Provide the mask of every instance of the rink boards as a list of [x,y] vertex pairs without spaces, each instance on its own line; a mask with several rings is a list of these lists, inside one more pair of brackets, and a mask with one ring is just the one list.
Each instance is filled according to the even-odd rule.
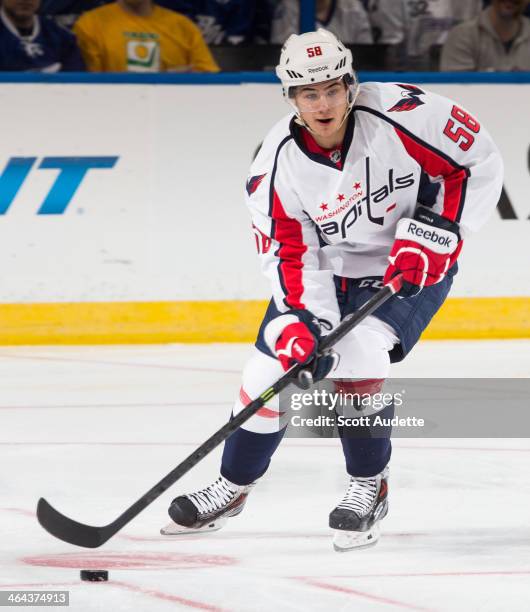
[[[203,79],[174,77],[153,83],[113,83],[1,82],[0,203],[3,272],[0,299],[0,343],[21,344],[35,343],[248,341],[253,339],[268,296],[268,287],[259,270],[248,214],[243,203],[243,190],[252,156],[270,126],[288,110],[275,83],[240,83],[221,74]],[[506,167],[505,190],[499,208],[480,233],[466,241],[452,295],[427,332],[428,338],[481,338],[530,337],[530,275],[528,239],[530,208],[530,126],[527,110],[530,106],[530,80],[519,74],[520,82],[430,83],[425,87],[453,98],[473,112],[491,132],[502,153]],[[410,82],[410,75],[396,75],[396,80]]]

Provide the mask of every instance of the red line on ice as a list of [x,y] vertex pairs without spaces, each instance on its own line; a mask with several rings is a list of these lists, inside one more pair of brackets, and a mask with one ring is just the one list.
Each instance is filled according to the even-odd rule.
[[0,410],[16,410],[21,409],[25,410],[34,409],[82,409],[105,408],[134,408],[138,407],[143,408],[172,407],[205,406],[229,406],[233,404],[233,400],[221,401],[206,401],[197,402],[192,401],[170,402],[158,402],[146,401],[141,403],[119,404],[92,403],[88,404],[34,405],[12,405],[0,406]]
[[45,555],[24,557],[20,559],[21,562],[32,566],[47,567],[97,569],[103,567],[110,570],[119,569],[183,569],[181,570],[217,567],[223,567],[234,565],[237,561],[231,557],[221,555],[203,554],[187,554],[168,552],[133,552],[123,553],[110,551],[108,552],[95,553],[89,552],[51,554]]
[[35,511],[30,511],[25,509],[9,507],[3,507],[5,508],[0,508],[0,510],[6,511],[19,514],[33,518],[35,517]]
[[89,583],[85,583],[78,581],[74,582],[56,583],[51,582],[33,583],[0,584],[0,588],[9,589],[30,589],[50,587],[70,587],[84,585],[84,584],[99,585],[94,588],[100,588],[104,585],[108,588],[113,586],[117,586],[132,591],[167,601],[178,603],[188,607],[215,612],[222,612],[223,609],[203,602],[188,599],[150,589],[140,587],[119,581],[115,581],[111,579],[109,582]]
[[70,356],[60,357],[52,357],[24,355],[4,354],[0,353],[0,356],[8,359],[17,359],[37,361],[44,361],[65,362],[70,363],[74,362],[101,365],[113,365],[118,366],[176,370],[204,372],[209,373],[236,374],[240,374],[242,370],[233,370],[213,368],[191,367],[175,365],[123,362],[98,360],[82,359]]
[[401,573],[357,574],[359,575],[341,575],[331,576],[334,578],[363,578],[414,577],[423,577],[466,576],[507,576],[530,575],[530,570],[500,570],[496,571],[449,571],[445,572]]
[[125,589],[160,599],[177,603],[193,608],[215,612],[221,612],[222,608],[202,602],[188,599],[151,589],[139,587],[131,584],[119,581],[110,581],[108,586],[119,586]]
[[398,449],[415,450],[438,450],[459,451],[504,452],[530,452],[530,448],[506,448],[484,447],[462,447],[456,446],[452,447],[448,446],[424,446],[402,445],[397,444],[394,446]]
[[72,582],[56,583],[52,582],[36,583],[26,583],[4,584],[0,584],[0,589],[9,588],[15,589],[19,588],[22,589],[26,589],[46,587],[58,587],[79,586],[80,582],[76,581],[77,582]]
[[380,603],[394,606],[409,610],[414,610],[424,612],[430,611],[430,609],[413,605],[408,603],[384,597],[382,597],[358,590],[314,580],[307,578],[298,578],[307,584],[319,588],[340,593],[352,595]]
[[[115,442],[111,441],[105,442],[79,442],[49,441],[45,442],[33,441],[25,441],[13,442],[1,441],[0,446],[24,446],[28,445],[43,446],[71,445],[88,446],[158,446],[162,447],[169,446],[192,446],[197,447],[204,441],[190,442],[183,441],[167,442]],[[530,452],[530,448],[506,448],[484,447],[463,447],[411,446],[401,445],[395,443],[395,449],[416,450],[425,450],[434,451],[438,450],[457,451],[504,452],[517,452],[526,453]],[[291,443],[287,441],[282,444],[282,448],[288,447],[299,448],[323,448],[321,449],[339,448],[338,444],[332,444],[324,443],[320,444],[304,443]]]

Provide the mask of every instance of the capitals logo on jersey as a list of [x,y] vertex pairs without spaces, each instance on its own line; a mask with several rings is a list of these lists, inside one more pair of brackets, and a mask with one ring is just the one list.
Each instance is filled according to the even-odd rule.
[[250,177],[247,181],[246,185],[246,189],[249,196],[251,196],[257,189],[265,177],[267,173],[264,174]]
[[399,84],[397,85],[406,91],[404,91],[400,94],[404,97],[388,110],[388,112],[398,112],[411,111],[415,109],[419,106],[425,104],[420,98],[421,95],[425,95],[425,92],[413,85]]
[[[343,239],[347,238],[348,230],[364,214],[371,223],[382,226],[385,221],[385,216],[396,208],[396,202],[386,205],[382,215],[377,215],[375,205],[382,203],[392,194],[396,191],[411,187],[416,183],[412,172],[397,177],[394,168],[388,169],[385,184],[375,189],[367,187],[371,185],[370,166],[370,157],[365,158],[365,172],[367,188],[364,192],[360,181],[354,184],[355,193],[335,210],[315,218],[321,232],[326,235],[340,234]],[[336,216],[338,220],[328,221]]]

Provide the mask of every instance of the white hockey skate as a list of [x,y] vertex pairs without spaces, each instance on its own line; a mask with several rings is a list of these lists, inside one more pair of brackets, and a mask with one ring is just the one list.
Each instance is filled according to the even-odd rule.
[[379,521],[386,516],[388,509],[388,467],[375,477],[364,478],[351,477],[349,485],[345,495],[341,501],[329,515],[329,526],[335,531],[333,545],[336,552],[343,552],[375,545],[380,537]]
[[220,475],[218,480],[202,490],[174,498],[168,510],[169,515],[172,521],[160,530],[161,535],[170,536],[218,531],[223,527],[229,518],[238,515],[242,511],[249,493],[255,483],[243,486],[235,485]]

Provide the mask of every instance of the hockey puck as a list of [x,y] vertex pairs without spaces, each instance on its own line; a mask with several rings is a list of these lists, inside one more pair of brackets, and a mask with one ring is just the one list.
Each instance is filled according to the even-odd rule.
[[81,570],[80,573],[81,580],[84,581],[97,582],[108,581],[108,570]]

